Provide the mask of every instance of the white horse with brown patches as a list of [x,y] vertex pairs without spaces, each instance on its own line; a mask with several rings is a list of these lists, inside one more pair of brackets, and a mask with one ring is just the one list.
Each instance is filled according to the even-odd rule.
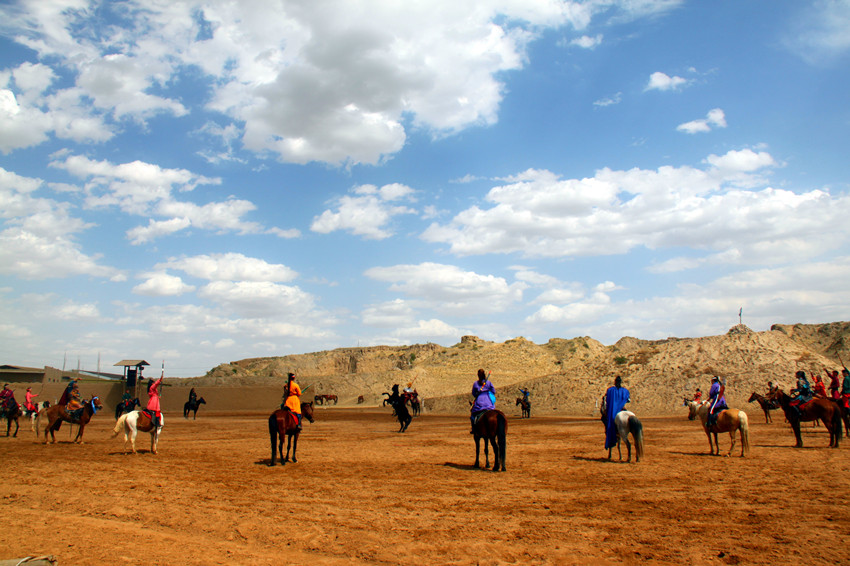
[[123,428],[124,434],[124,446],[125,450],[128,439],[131,444],[132,452],[136,453],[135,441],[138,431],[147,432],[151,433],[151,454],[157,454],[157,449],[158,439],[164,425],[164,415],[161,414],[158,426],[154,427],[149,416],[144,412],[136,410],[121,415],[116,423],[113,432],[113,438],[119,434]]

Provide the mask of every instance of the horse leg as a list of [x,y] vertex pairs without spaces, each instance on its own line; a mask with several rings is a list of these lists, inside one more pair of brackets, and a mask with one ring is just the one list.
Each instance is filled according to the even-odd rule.
[[630,463],[631,461],[631,444],[627,436],[623,438],[627,447],[627,462]]
[[489,468],[489,440],[486,436],[484,439],[485,462],[485,468]]
[[500,468],[499,469],[500,461],[500,457],[501,455],[497,443],[495,435],[490,438],[490,443],[492,444],[494,455],[494,465],[492,470],[498,472]]
[[727,452],[727,457],[731,456],[731,454],[735,446],[736,441],[735,432],[736,432],[733,428],[730,432],[731,445],[728,454]]
[[287,437],[287,448],[285,460],[287,462],[291,461],[290,460],[290,456],[289,456],[292,443],[292,437],[293,435],[287,431],[288,432]]
[[480,437],[477,433],[476,435],[475,433],[474,438],[476,449],[476,457],[474,467],[479,469],[480,465],[479,461],[480,453]]
[[292,441],[293,442],[292,449],[292,460],[290,460],[294,463],[297,463],[297,460],[296,455],[298,438],[300,434],[296,428],[296,431],[293,436]]
[[13,433],[13,437],[17,437],[17,435],[19,428],[19,423],[17,417],[15,420],[15,432]]

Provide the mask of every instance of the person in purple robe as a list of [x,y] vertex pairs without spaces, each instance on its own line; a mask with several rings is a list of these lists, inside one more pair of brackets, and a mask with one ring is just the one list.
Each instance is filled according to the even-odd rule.
[[472,394],[475,400],[471,408],[471,415],[470,417],[473,427],[469,433],[474,434],[474,427],[476,416],[480,413],[484,411],[495,409],[495,388],[488,379],[483,369],[478,369],[478,379],[473,385],[472,390]]
[[613,386],[607,389],[605,397],[606,412],[605,417],[605,428],[606,432],[605,449],[616,447],[618,433],[614,421],[615,417],[620,411],[624,410],[626,404],[630,401],[630,397],[628,389],[622,387],[622,380],[620,376],[616,376]]

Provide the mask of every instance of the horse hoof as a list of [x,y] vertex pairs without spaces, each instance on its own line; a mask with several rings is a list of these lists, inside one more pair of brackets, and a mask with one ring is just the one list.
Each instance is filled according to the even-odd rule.
[[269,462],[271,463],[267,464],[268,467],[274,467],[276,464],[273,462]]

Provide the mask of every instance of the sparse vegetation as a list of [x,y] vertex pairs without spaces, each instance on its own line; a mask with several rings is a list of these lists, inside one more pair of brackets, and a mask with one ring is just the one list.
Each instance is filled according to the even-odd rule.
[[618,365],[623,365],[627,363],[628,362],[628,358],[624,356],[617,356],[614,358],[614,362]]

